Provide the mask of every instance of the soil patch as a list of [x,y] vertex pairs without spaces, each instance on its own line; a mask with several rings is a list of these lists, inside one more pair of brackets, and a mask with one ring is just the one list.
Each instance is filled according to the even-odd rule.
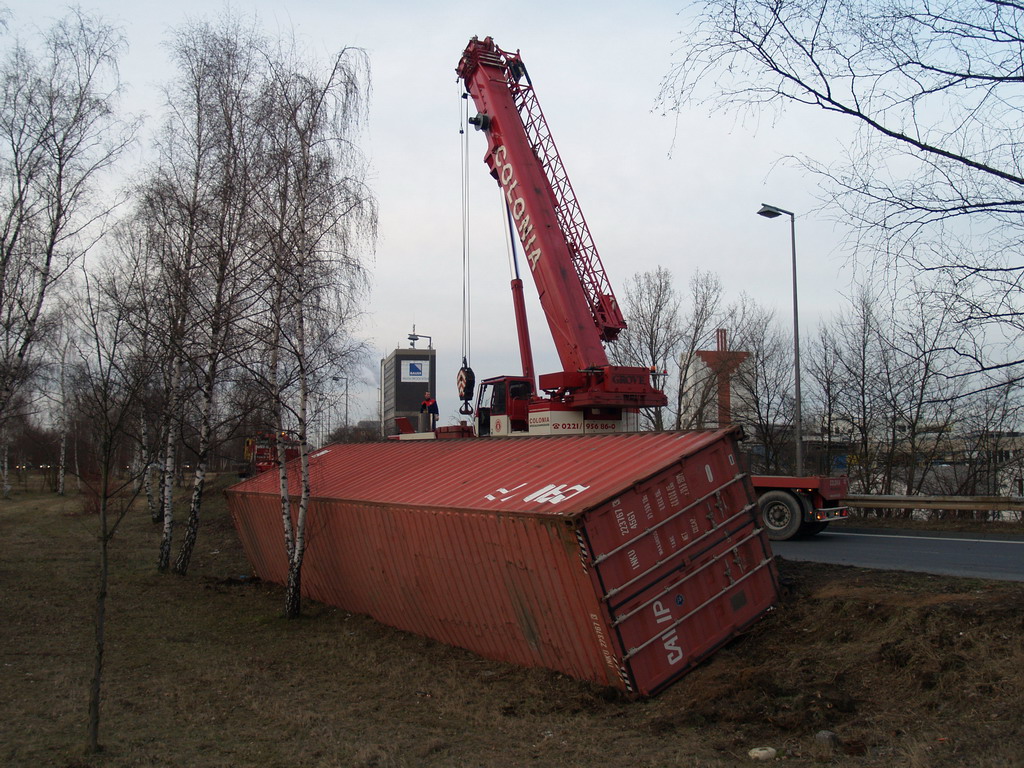
[[158,532],[142,511],[129,517],[113,546],[101,755],[85,758],[87,684],[91,668],[96,569],[95,521],[76,500],[28,494],[0,503],[0,678],[1,764],[12,766],[118,767],[125,766],[346,766],[387,768],[391,766],[714,767],[752,764],[750,748],[771,745],[788,765],[887,766],[1004,766],[1024,763],[1024,585],[779,561],[786,591],[778,608],[659,697],[637,701],[551,672],[500,664],[324,605],[307,603],[305,619],[281,620],[282,590],[252,578],[219,496],[211,496],[189,577],[156,574]]

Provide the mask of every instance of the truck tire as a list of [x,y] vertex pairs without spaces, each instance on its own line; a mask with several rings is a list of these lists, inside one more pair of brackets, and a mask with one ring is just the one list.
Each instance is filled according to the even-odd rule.
[[819,521],[814,518],[814,513],[815,509],[812,500],[804,494],[799,494],[798,498],[801,502],[805,513],[799,530],[796,535],[798,538],[811,538],[826,529],[829,525],[829,521]]
[[808,538],[816,535],[826,529],[829,525],[829,521],[813,521],[809,522],[805,522],[801,527],[799,531],[799,536]]
[[784,491],[774,490],[765,492],[758,498],[762,523],[770,540],[782,541],[790,539],[797,535],[803,522],[803,507],[799,500],[794,496]]

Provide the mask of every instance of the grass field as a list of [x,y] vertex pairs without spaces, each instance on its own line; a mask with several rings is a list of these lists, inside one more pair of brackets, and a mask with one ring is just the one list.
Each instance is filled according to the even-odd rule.
[[[751,764],[750,748],[770,745],[788,765],[891,766],[1007,766],[1024,764],[1024,586],[783,562],[779,566],[787,588],[782,603],[770,615],[658,698],[637,702],[545,670],[527,670],[484,659],[334,608],[307,602],[305,619],[290,622],[280,618],[284,597],[279,587],[252,580],[219,493],[211,493],[191,572],[186,578],[156,573],[158,533],[144,512],[130,514],[113,545],[100,755],[85,756],[87,685],[91,670],[97,551],[95,517],[83,513],[81,501],[28,490],[0,503],[0,686],[0,766],[133,766],[388,767],[392,766],[715,767]],[[836,733],[838,743],[815,738],[824,728]]]

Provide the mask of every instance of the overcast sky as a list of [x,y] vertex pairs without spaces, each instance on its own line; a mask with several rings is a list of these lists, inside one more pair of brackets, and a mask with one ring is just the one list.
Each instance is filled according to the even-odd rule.
[[[469,38],[491,36],[502,49],[520,50],[608,275],[620,298],[630,275],[662,265],[673,271],[681,292],[694,269],[718,272],[731,299],[745,291],[791,324],[790,245],[788,219],[768,220],[754,215],[763,201],[796,212],[802,337],[809,341],[818,321],[832,311],[850,278],[843,268],[840,233],[826,220],[803,214],[815,206],[813,181],[781,158],[804,152],[823,158],[836,151],[835,123],[826,116],[806,111],[756,123],[700,110],[664,117],[655,105],[661,84],[684,40],[680,36],[688,6],[681,0],[494,3],[464,0],[405,2],[353,0],[270,2],[247,0],[231,4],[236,13],[257,17],[268,33],[296,34],[316,53],[326,56],[346,46],[361,46],[370,56],[373,89],[369,124],[363,143],[371,164],[370,183],[380,205],[379,240],[372,260],[373,292],[361,333],[376,350],[363,385],[350,381],[350,419],[376,416],[376,360],[407,341],[412,328],[431,337],[438,352],[438,393],[443,424],[457,411],[454,379],[461,361],[462,232],[459,115],[461,99],[454,69]],[[499,193],[484,164],[485,137],[470,135],[472,301],[471,362],[479,378],[519,372]],[[158,86],[173,75],[163,44],[172,28],[188,19],[215,16],[224,6],[199,1],[87,0],[80,4],[124,28],[131,47],[121,69],[129,87],[126,108],[148,114],[153,128],[160,109]],[[48,0],[10,2],[15,30],[30,24],[44,26],[68,5]],[[558,369],[543,318],[534,302],[531,328],[539,373]],[[527,277],[527,296],[536,295]]]

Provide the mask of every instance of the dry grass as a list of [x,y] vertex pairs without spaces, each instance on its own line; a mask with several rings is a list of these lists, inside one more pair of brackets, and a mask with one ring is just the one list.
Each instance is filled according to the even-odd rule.
[[[999,766],[1020,764],[1024,741],[1024,587],[786,562],[780,566],[789,588],[779,609],[672,688],[653,700],[629,702],[612,693],[542,670],[524,670],[474,656],[327,606],[308,604],[306,618],[292,623],[279,618],[284,598],[277,587],[239,578],[249,572],[218,496],[212,496],[190,576],[184,579],[155,573],[158,533],[142,513],[130,515],[113,549],[101,756],[84,758],[87,682],[90,670],[96,550],[94,518],[82,514],[77,502],[29,492],[0,505],[0,619],[3,623],[0,764],[11,766],[197,766],[280,766],[404,768],[408,766],[661,766],[711,768],[748,764],[747,751],[753,746],[773,745],[790,765],[885,766]],[[821,728],[837,732],[838,746],[814,740]]]

